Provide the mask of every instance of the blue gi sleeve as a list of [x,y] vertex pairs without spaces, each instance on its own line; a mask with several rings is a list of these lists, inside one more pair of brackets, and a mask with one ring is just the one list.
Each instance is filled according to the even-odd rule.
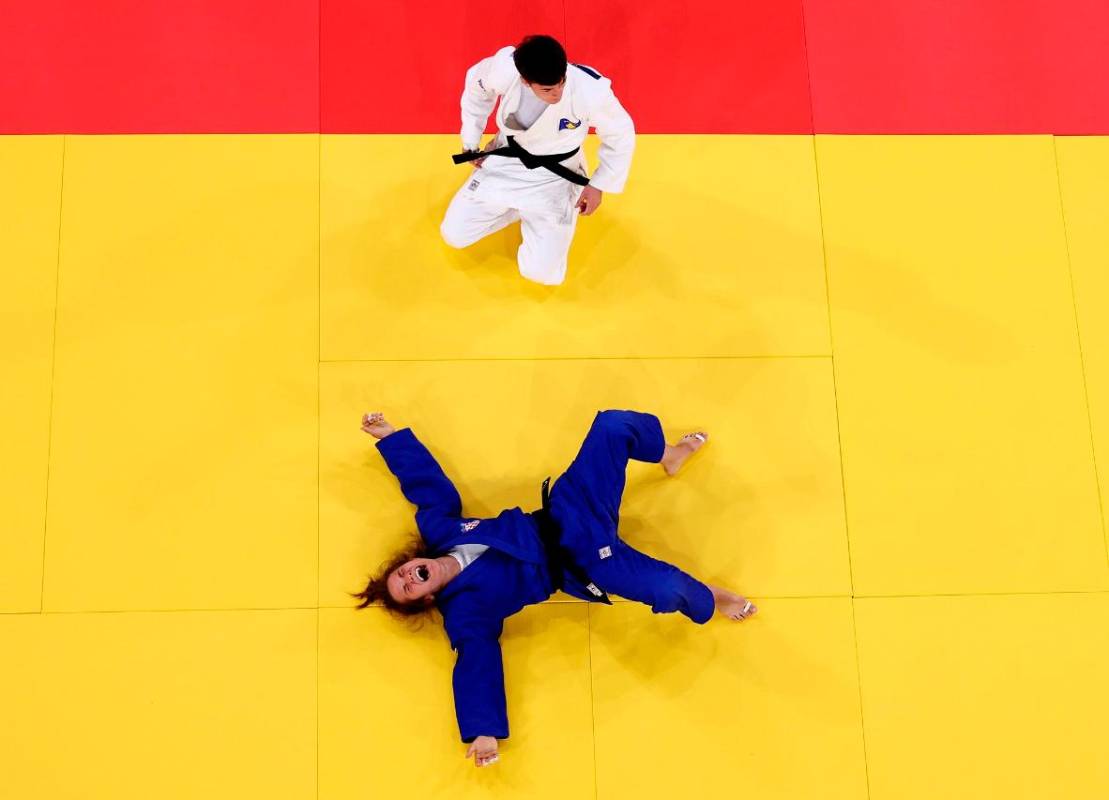
[[508,738],[509,732],[504,684],[502,656],[499,641],[504,621],[491,615],[475,613],[462,615],[460,620],[457,611],[447,630],[452,646],[458,653],[453,675],[453,688],[457,721],[462,742],[469,743],[479,736],[491,736],[498,739]]
[[391,471],[397,478],[404,496],[417,507],[416,518],[417,527],[425,540],[432,548],[458,533],[461,513],[461,499],[456,489],[431,454],[410,429],[402,429],[378,441],[377,448]]

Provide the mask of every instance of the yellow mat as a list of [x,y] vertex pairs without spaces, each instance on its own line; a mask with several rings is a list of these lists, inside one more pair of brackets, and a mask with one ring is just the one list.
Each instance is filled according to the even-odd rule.
[[1051,139],[1047,137],[817,137],[850,539],[857,594],[1081,590],[1109,588],[1078,343]]
[[0,638],[5,648],[0,697],[5,719],[0,731],[4,797],[85,800],[89,798],[192,800],[199,797],[245,797],[302,798],[314,796],[316,744],[316,610],[286,611],[0,615]]
[[317,137],[165,137],[70,137],[67,143],[64,222],[62,230],[45,605],[50,610],[290,607],[316,604],[317,297]]
[[871,798],[904,800],[1044,797],[1095,800],[1109,791],[1109,761],[1105,757],[1105,721],[1109,715],[1109,684],[1105,679],[1109,637],[1109,594],[868,599],[857,601],[858,643]]
[[529,358],[540,356],[611,356],[826,355],[829,351],[824,279],[812,144],[808,137],[640,136],[635,169],[626,194],[607,196],[596,216],[580,220],[565,285],[555,288],[532,285],[517,275],[518,225],[462,252],[450,250],[439,238],[438,227],[447,203],[470,169],[452,166],[448,156],[457,145],[455,136],[324,136],[322,144],[321,247],[322,353],[325,360],[362,359]]
[[[1080,330],[1086,382],[1101,490],[1102,512],[1106,515],[1106,503],[1109,499],[1109,222],[1109,138],[1084,137],[1078,138],[1067,137],[1056,140],[1060,183],[1077,314]],[[1104,519],[1109,527],[1109,514]]]
[[688,795],[692,788],[718,796],[790,798],[808,797],[863,798],[867,795],[850,599],[794,599],[763,602],[759,615],[739,625],[719,618],[700,629],[677,617],[658,617],[639,604],[624,603],[614,608],[590,608],[594,711],[596,719],[598,797],[610,798],[671,797]]
[[511,738],[502,742],[500,764],[478,771],[458,740],[449,676],[454,659],[440,625],[426,625],[415,632],[377,608],[358,613],[345,609],[321,610],[319,711],[320,761],[320,796],[336,800],[409,794],[426,797],[491,798],[511,797],[558,798],[592,796],[594,775],[587,610],[584,603],[533,606],[507,621],[503,638],[503,656]]
[[[515,273],[515,230],[458,253],[438,241],[437,222],[466,171],[449,163],[455,136],[206,136],[0,137],[0,377],[4,381],[0,479],[0,796],[48,798],[345,798],[349,797],[652,798],[703,792],[777,800],[913,800],[920,797],[1099,800],[1109,795],[1104,749],[1109,573],[1103,511],[1109,467],[1109,233],[1109,138],[641,136],[631,182],[580,226],[564,287],[532,287]],[[451,701],[452,654],[438,623],[414,631],[379,608],[353,613],[349,595],[413,527],[413,511],[357,423],[362,411],[381,410],[425,439],[476,517],[538,504],[539,481],[566,468],[599,408],[657,412],[670,439],[703,427],[711,441],[673,480],[654,465],[631,465],[620,533],[639,549],[753,596],[762,612],[741,626],[717,619],[703,628],[624,600],[599,608],[562,596],[508,620],[503,641],[512,732],[494,769],[475,770],[458,740]]]
[[350,602],[346,594],[414,531],[413,511],[358,423],[363,411],[382,410],[399,426],[411,426],[428,445],[459,488],[468,515],[489,516],[506,507],[538,508],[541,479],[562,473],[573,457],[599,409],[636,407],[658,414],[671,441],[692,430],[706,429],[711,442],[672,480],[656,465],[632,464],[620,528],[627,541],[652,555],[675,562],[703,580],[736,586],[756,595],[846,594],[850,592],[830,367],[826,359],[735,360],[626,360],[324,364],[321,373],[321,603],[334,606]]
[[62,137],[0,137],[0,272],[0,430],[3,455],[0,459],[0,578],[0,610],[39,611],[42,555],[46,503],[58,234],[62,170]]

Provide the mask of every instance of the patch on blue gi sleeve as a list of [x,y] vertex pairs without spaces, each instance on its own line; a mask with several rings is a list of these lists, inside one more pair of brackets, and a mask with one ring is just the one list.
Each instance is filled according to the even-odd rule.
[[461,533],[467,533],[471,531],[476,528],[480,524],[480,520],[472,520],[472,521],[461,523]]
[[593,78],[599,80],[602,76],[601,74],[590,67],[583,65],[574,63],[576,64],[572,65],[589,75]]
[[612,556],[612,551],[610,546],[606,546],[599,549],[598,552],[599,558],[603,560]]
[[559,122],[559,131],[566,130],[574,130],[580,127],[582,123],[581,120],[573,121],[567,118],[562,118]]

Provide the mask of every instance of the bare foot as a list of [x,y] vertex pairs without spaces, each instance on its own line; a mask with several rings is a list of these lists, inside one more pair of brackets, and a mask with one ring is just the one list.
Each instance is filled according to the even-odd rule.
[[716,610],[735,621],[741,621],[755,615],[759,609],[750,601],[744,597],[722,588],[710,586],[716,605]]
[[666,445],[661,464],[668,475],[672,476],[676,474],[688,458],[707,442],[708,436],[705,432],[697,431],[684,436],[674,445]]
[[367,413],[362,416],[361,427],[362,431],[373,436],[376,439],[380,440],[395,432],[395,428],[389,423],[385,419],[382,413],[375,412],[371,414]]

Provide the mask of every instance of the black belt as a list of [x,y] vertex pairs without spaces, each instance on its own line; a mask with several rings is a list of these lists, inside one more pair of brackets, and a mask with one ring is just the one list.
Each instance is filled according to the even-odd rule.
[[599,602],[611,604],[607,594],[591,581],[584,569],[574,562],[570,554],[560,543],[560,533],[557,523],[551,515],[549,497],[550,477],[543,481],[541,493],[543,507],[534,515],[539,525],[539,535],[545,549],[554,590],[562,589],[564,582],[564,570]]
[[491,156],[518,158],[527,169],[544,168],[558,176],[580,186],[586,186],[589,182],[589,178],[563,166],[561,162],[577,154],[580,147],[566,153],[546,155],[536,155],[529,152],[519,145],[513,136],[508,136],[506,146],[487,151],[468,151],[451,156],[454,164],[460,164]]

